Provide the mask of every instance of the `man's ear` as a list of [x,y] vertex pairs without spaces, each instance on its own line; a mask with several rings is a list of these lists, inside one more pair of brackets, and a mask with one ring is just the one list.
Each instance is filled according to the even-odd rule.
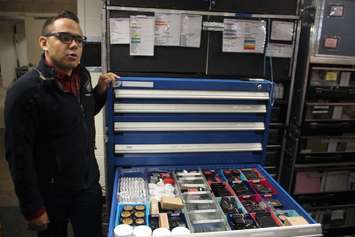
[[40,36],[39,39],[39,44],[41,48],[43,51],[47,51],[48,49],[48,38],[43,36]]

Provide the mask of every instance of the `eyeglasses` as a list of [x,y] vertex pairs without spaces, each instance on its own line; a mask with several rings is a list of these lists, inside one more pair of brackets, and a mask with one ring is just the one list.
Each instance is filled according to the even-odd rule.
[[53,32],[55,33],[50,33],[43,35],[47,37],[54,36],[59,39],[62,43],[66,44],[70,44],[75,40],[77,44],[81,47],[86,41],[87,37],[79,35],[75,35],[68,32]]

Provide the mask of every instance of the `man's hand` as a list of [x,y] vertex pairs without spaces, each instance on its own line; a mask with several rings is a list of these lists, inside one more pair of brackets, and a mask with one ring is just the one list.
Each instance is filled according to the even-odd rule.
[[116,78],[120,78],[119,77],[117,74],[110,72],[109,72],[101,75],[98,82],[98,89],[100,94],[101,94],[105,93],[109,85],[109,84],[114,82]]
[[43,214],[35,219],[28,221],[28,227],[30,230],[37,231],[42,231],[46,230],[49,223],[49,219],[47,213],[48,212],[44,212]]

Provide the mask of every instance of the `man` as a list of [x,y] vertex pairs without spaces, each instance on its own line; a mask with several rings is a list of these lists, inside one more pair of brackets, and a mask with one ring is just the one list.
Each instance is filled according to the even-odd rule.
[[101,188],[98,182],[99,178],[99,171],[94,152],[95,138],[94,117],[101,109],[105,102],[108,85],[118,77],[115,73],[102,74],[96,87],[92,89],[90,76],[87,70],[79,64],[85,39],[81,30],[77,16],[70,12],[65,11],[46,21],[42,30],[42,35],[39,39],[40,46],[44,52],[37,68],[17,80],[8,91],[5,103],[5,145],[7,158],[22,212],[28,222],[29,229],[37,231],[40,237],[54,236],[63,237],[67,236],[67,230],[68,220],[72,225],[75,236],[96,237],[102,235],[101,222]]

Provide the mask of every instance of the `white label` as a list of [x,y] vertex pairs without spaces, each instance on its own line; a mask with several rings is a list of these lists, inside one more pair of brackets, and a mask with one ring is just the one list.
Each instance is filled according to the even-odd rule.
[[349,86],[350,82],[351,73],[349,72],[341,72],[341,74],[339,86]]
[[214,31],[223,31],[224,29],[224,23],[218,22],[203,22],[203,30]]
[[344,214],[345,214],[344,210],[335,210],[331,212],[331,220],[340,220],[344,219]]
[[203,179],[202,175],[201,177],[185,177],[178,179],[182,181],[186,180],[190,181],[195,180],[203,180]]
[[341,119],[342,117],[343,110],[343,106],[335,106],[333,110],[333,114],[332,118],[335,119]]
[[152,82],[133,81],[121,81],[121,86],[124,87],[135,87],[148,88],[152,88],[154,87],[154,83]]
[[328,146],[328,150],[326,151],[331,152],[336,152],[337,144],[337,142],[332,139],[330,139],[329,142]]
[[329,106],[315,106],[312,108],[317,109],[328,109],[331,107]]
[[316,110],[311,112],[313,113],[311,114],[326,114],[330,112],[327,110]]
[[197,187],[206,187],[206,185],[204,184],[184,184],[183,182],[182,186],[187,187],[192,187],[190,188]]

